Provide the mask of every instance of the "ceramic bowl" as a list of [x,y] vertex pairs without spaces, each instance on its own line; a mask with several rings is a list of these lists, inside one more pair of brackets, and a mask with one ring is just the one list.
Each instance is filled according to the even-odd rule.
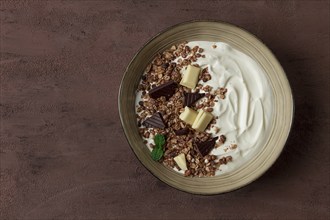
[[[271,51],[255,36],[243,29],[227,23],[215,21],[193,21],[174,26],[162,32],[150,40],[138,51],[129,64],[122,79],[119,92],[118,103],[121,122],[127,139],[131,148],[137,157],[146,168],[153,174],[162,181],[173,187],[186,192],[198,194],[216,194],[231,191],[237,189],[250,183],[259,177],[269,169],[279,156],[285,144],[289,134],[292,123],[294,106],[291,89],[285,73],[283,69]],[[157,53],[169,48],[171,45],[185,41],[192,41],[199,40],[226,43],[248,55],[260,64],[267,76],[274,96],[273,115],[270,135],[266,139],[264,147],[248,162],[236,170],[219,176],[198,178],[199,177],[184,177],[182,174],[178,173],[151,159],[150,152],[143,142],[138,130],[135,111],[135,106],[136,90],[141,77],[145,69]]]

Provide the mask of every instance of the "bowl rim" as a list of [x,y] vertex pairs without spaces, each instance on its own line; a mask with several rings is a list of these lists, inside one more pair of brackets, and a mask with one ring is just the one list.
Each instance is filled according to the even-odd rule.
[[[281,64],[271,49],[259,38],[254,34],[242,27],[238,25],[230,23],[226,21],[219,20],[213,19],[194,19],[192,20],[186,21],[175,24],[163,29],[155,35],[150,38],[140,47],[131,59],[127,66],[121,79],[119,89],[117,102],[118,106],[119,115],[122,127],[124,131],[125,137],[127,141],[129,146],[140,163],[155,177],[162,182],[171,187],[182,192],[198,195],[207,196],[217,195],[235,191],[244,187],[255,181],[265,174],[275,163],[282,154],[284,149],[287,144],[292,131],[292,126],[294,122],[295,108],[295,100],[293,95],[291,86],[286,73]],[[127,75],[127,73],[131,65],[138,56],[147,45],[160,36],[170,30],[177,27],[193,23],[209,23],[220,24],[230,26],[241,30],[247,33],[261,43],[268,51],[273,57],[284,74],[284,80],[287,82],[290,99],[291,107],[290,111],[291,115],[289,123],[289,128],[285,136],[285,140],[283,146],[279,151],[276,157],[269,165],[269,166],[257,175],[240,185],[234,188],[225,191],[217,192],[209,192],[205,193],[194,191],[189,190],[185,190],[163,180],[147,166],[141,161],[135,152],[132,146],[128,133],[129,133],[127,129],[124,125],[124,120],[122,114],[121,102],[120,102],[123,90],[123,83]],[[211,177],[204,177],[207,178],[213,178]]]

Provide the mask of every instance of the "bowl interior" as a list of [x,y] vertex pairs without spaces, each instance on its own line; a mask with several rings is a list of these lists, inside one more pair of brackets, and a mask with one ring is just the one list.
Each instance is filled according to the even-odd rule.
[[[282,150],[286,141],[291,127],[293,114],[293,103],[291,89],[285,74],[281,66],[269,49],[259,40],[255,36],[244,30],[233,25],[221,22],[199,21],[177,25],[161,33],[149,41],[134,57],[127,68],[121,83],[118,102],[120,116],[123,128],[128,141],[132,149],[138,158],[146,168],[162,181],[176,188],[187,192],[199,194],[215,194],[230,191],[241,187],[251,182],[260,176],[275,162]],[[170,47],[171,45],[185,41],[192,41],[198,40],[227,43],[256,60],[264,70],[270,83],[274,98],[274,103],[273,116],[270,135],[261,151],[256,154],[253,159],[243,166],[233,172],[223,174],[219,176],[200,178],[188,178],[178,173],[151,159],[149,150],[145,145],[139,133],[136,120],[135,107],[136,90],[141,77],[146,67],[152,60],[156,54]]]

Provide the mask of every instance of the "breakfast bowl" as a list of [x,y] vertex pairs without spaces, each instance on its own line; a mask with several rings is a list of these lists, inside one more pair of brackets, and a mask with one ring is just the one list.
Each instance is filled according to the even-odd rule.
[[[257,179],[271,167],[282,152],[291,128],[294,108],[291,90],[285,72],[271,51],[255,36],[243,29],[228,23],[216,21],[193,21],[174,26],[162,32],[150,40],[138,51],[129,64],[122,79],[119,91],[118,103],[120,118],[126,137],[132,150],[143,165],[155,176],[167,184],[177,189],[190,193],[207,195],[228,192],[244,186]],[[219,115],[219,124],[224,126],[217,128],[216,132],[228,134],[227,142],[223,137],[223,145],[214,150],[216,157],[223,163],[218,162],[220,168],[209,175],[196,171],[195,175],[190,175],[190,171],[186,167],[187,155],[183,156],[184,166],[176,159],[173,168],[164,165],[151,156],[152,147],[146,145],[147,139],[139,131],[141,124],[137,117],[137,100],[138,88],[142,77],[157,55],[183,42],[187,45],[203,48],[200,52],[211,53],[209,60],[203,56],[207,62],[213,62],[214,65],[201,63],[182,68],[182,71],[194,72],[189,69],[202,67],[216,73],[210,74],[213,79],[209,82],[219,82],[219,88],[225,84],[229,91],[227,99],[220,99],[216,101],[219,106],[219,112],[213,113]],[[181,88],[191,85],[191,80],[185,81],[183,76],[181,82],[177,81]],[[233,153],[234,162],[227,165],[226,158],[231,160],[232,156],[223,157],[229,152]],[[182,125],[189,124],[186,117],[181,115]],[[200,125],[196,126],[187,125],[190,130],[201,129]],[[209,125],[207,129],[214,131],[216,125]],[[226,72],[228,80],[224,82]],[[234,77],[230,72],[236,72]],[[220,74],[219,80],[215,74]],[[183,107],[179,112],[183,114]],[[248,109],[244,104],[249,104]],[[205,159],[205,164],[210,162]],[[184,172],[179,172],[181,167]],[[195,83],[193,89],[188,91],[194,91]],[[228,125],[223,125],[228,121]]]

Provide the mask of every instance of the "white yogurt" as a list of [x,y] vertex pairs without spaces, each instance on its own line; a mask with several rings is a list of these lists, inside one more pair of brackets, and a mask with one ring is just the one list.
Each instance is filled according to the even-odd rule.
[[[233,161],[225,165],[221,165],[216,174],[217,175],[232,171],[250,160],[263,147],[266,140],[269,136],[273,105],[273,96],[271,88],[265,73],[259,64],[247,55],[233,48],[229,45],[221,42],[192,41],[187,44],[191,48],[198,46],[204,49],[205,58],[200,57],[195,63],[199,64],[201,68],[207,67],[212,79],[206,82],[198,81],[203,85],[209,85],[213,87],[213,91],[221,87],[227,88],[226,99],[220,99],[216,102],[212,113],[215,117],[218,116],[215,126],[221,129],[217,135],[213,128],[207,132],[212,133],[213,136],[225,135],[227,139],[223,146],[213,149],[210,153],[220,157],[229,155],[233,157]],[[230,148],[231,144],[237,144],[237,149]],[[142,99],[138,93],[136,103]],[[148,141],[149,143],[153,142],[151,137]],[[216,48],[211,47],[216,44]]]

